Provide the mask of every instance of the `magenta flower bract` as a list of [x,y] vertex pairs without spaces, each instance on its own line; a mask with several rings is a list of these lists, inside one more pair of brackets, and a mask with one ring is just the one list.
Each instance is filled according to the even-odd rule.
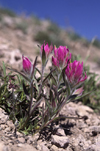
[[26,75],[27,74],[28,76],[32,76],[31,75],[33,69],[33,66],[30,60],[26,57],[22,56],[23,62],[22,61],[23,69]]
[[48,42],[45,46],[45,42],[41,47],[41,51],[42,53],[43,49],[44,46],[44,50],[47,57],[48,57],[48,55],[52,52],[53,48],[53,46],[51,44],[49,47]]
[[75,60],[73,63],[69,63],[65,71],[67,77],[69,81],[72,85],[75,85],[86,80],[87,78],[86,72],[84,77],[83,72],[83,61],[81,64],[80,61]]
[[66,66],[68,62],[69,59],[71,59],[71,53],[69,53],[69,49],[67,48],[65,47],[67,46],[59,46],[59,48],[54,47],[54,56],[52,56],[52,62],[54,66],[61,67],[59,66],[63,67],[61,66]]

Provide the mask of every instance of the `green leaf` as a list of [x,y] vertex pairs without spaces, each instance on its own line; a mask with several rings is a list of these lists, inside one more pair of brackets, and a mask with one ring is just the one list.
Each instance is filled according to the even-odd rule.
[[6,69],[4,61],[3,63],[3,69],[4,77],[6,77]]
[[0,88],[0,95],[1,95],[5,88],[6,85],[7,87],[7,84],[3,84]]
[[40,74],[41,77],[41,73],[38,68],[35,67],[36,71]]
[[37,61],[37,56],[36,56],[33,66],[33,70],[31,76],[33,78],[34,73]]
[[53,77],[55,81],[56,81],[53,75],[52,76],[52,72],[56,69],[52,69],[54,70],[51,70],[49,74],[47,75],[43,81],[43,85],[45,81],[51,76]]
[[26,79],[26,80],[30,82],[30,79],[25,75],[21,72],[20,72],[15,69],[7,67],[7,69],[11,70],[12,71],[16,72]]
[[23,86],[23,89],[25,94],[28,95],[29,95],[29,93],[27,89],[26,88],[24,81],[22,82]]
[[66,67],[62,70],[63,80],[68,90],[67,92],[69,96],[71,93],[71,87],[68,80],[66,75],[65,72],[66,69],[68,65],[66,65]]

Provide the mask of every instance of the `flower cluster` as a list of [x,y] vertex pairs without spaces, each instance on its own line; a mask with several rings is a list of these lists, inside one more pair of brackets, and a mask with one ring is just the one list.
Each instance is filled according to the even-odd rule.
[[71,53],[69,53],[69,49],[64,46],[59,46],[59,48],[54,47],[54,56],[52,57],[52,61],[53,65],[58,67],[62,67],[66,66],[69,59],[71,59]]
[[31,75],[33,68],[33,66],[30,60],[26,57],[22,56],[22,60],[23,60],[22,64],[23,66],[23,70],[25,73],[26,74],[29,76]]
[[[32,77],[34,67],[34,63],[33,65],[32,62],[26,57],[22,56],[22,60],[23,70],[26,75],[30,78]],[[45,45],[45,42],[41,47],[41,53],[43,56],[43,50],[45,53],[46,58],[48,58],[49,54],[52,52],[53,48],[52,44],[51,46],[50,44],[50,48],[48,44]],[[45,59],[45,61],[46,61],[46,60]]]
[[77,84],[82,82],[86,80],[87,78],[86,72],[84,77],[83,75],[83,61],[81,64],[80,62],[76,60],[72,63],[71,62],[71,53],[69,53],[69,49],[64,46],[59,46],[59,48],[54,47],[54,56],[52,56],[52,64],[55,66],[60,68],[61,67],[65,68],[63,67],[67,66],[65,72],[65,73],[70,84],[74,86],[77,85]]
[[[71,53],[69,53],[69,49],[67,47],[63,46],[59,46],[59,48],[56,48],[54,45],[54,56],[52,56],[52,64],[57,67],[59,68],[62,67],[60,68],[67,66],[65,72],[65,73],[70,84],[74,86],[86,80],[87,78],[86,72],[84,77],[83,73],[84,75],[83,68],[83,61],[81,64],[80,61],[75,60],[75,61],[71,63]],[[22,56],[23,62],[23,69],[26,75],[27,74],[29,76],[31,76],[33,68],[34,65],[31,62],[27,57]],[[41,47],[41,52],[43,52],[43,48],[47,57],[48,57],[48,55],[52,52],[53,48],[52,44],[49,48],[49,45],[44,43]]]
[[83,61],[81,64],[80,61],[75,60],[73,63],[69,63],[65,71],[67,77],[69,82],[73,85],[77,85],[77,84],[82,82],[86,80],[87,78],[86,72],[84,77],[83,75]]
[[48,57],[51,52],[52,52],[53,48],[52,44],[51,46],[50,44],[50,48],[47,42],[46,46],[45,43],[41,46],[41,52],[43,52],[43,48],[47,57]]

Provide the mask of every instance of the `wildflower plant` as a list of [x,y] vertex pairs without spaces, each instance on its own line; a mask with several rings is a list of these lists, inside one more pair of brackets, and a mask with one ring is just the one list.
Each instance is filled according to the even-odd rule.
[[[10,86],[7,91],[8,91],[8,99],[6,102],[6,106],[2,103],[5,99],[6,100],[5,94],[3,99],[2,101],[2,97],[1,95],[2,106],[4,106],[4,108],[10,114],[10,118],[12,119],[18,130],[22,131],[26,134],[31,131],[36,132],[41,130],[45,127],[50,125],[51,123],[60,118],[59,113],[66,103],[73,101],[78,97],[82,97],[82,92],[84,91],[82,86],[83,82],[87,79],[87,76],[83,69],[83,64],[76,60],[73,62],[71,62],[71,53],[70,53],[68,48],[64,46],[59,46],[59,48],[56,48],[56,46],[50,45],[44,43],[40,48],[41,60],[41,67],[40,71],[37,67],[37,62],[38,58],[37,56],[33,64],[27,57],[23,56],[22,57],[22,62],[23,72],[20,72],[14,69],[10,68],[9,69],[13,72],[6,75],[2,78],[7,78],[7,82],[5,84],[7,89],[8,84]],[[52,62],[52,66],[48,70],[45,70],[47,65],[50,57]],[[11,74],[15,72],[19,73],[17,74]]]

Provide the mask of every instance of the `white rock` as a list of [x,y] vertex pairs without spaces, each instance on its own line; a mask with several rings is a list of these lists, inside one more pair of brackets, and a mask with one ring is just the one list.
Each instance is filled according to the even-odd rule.
[[76,104],[72,102],[71,102],[67,104],[63,107],[63,108],[60,113],[63,115],[68,115],[68,114],[72,115],[76,115],[76,113],[80,116],[88,116],[89,114],[93,114],[94,112],[91,108],[82,104],[80,104],[80,102],[77,104]]
[[89,146],[91,145],[91,141],[90,140],[86,140],[84,136],[80,134],[75,138],[73,138],[72,143],[75,147],[80,146],[85,149]]
[[91,131],[94,132],[99,133],[100,131],[100,126],[91,126],[88,128],[91,133]]
[[19,137],[21,138],[18,138],[18,141],[21,143],[25,143],[25,139],[23,137]]
[[1,129],[3,130],[8,126],[6,124],[1,124]]
[[51,149],[50,147],[51,151],[58,151],[58,147],[54,145],[52,145]]
[[80,116],[88,116],[89,113],[93,113],[93,111],[90,107],[82,105],[80,107],[79,105],[76,109],[77,114]]
[[64,136],[62,136],[52,135],[51,137],[52,139],[51,140],[52,144],[56,145],[57,147],[66,148],[68,146],[69,142],[69,141],[68,137]]
[[0,142],[0,151],[12,151],[6,146],[5,146],[3,142]]
[[27,144],[23,144],[18,147],[20,148],[16,148],[18,149],[13,151],[38,151],[32,146]]
[[57,130],[57,134],[61,136],[66,136],[64,130],[60,128]]
[[14,129],[15,127],[12,121],[10,120],[11,121],[7,121],[7,125],[11,128]]
[[37,142],[38,146],[37,144],[37,149],[41,151],[49,151],[49,150],[46,145],[46,142],[42,142],[42,140],[40,140]]

